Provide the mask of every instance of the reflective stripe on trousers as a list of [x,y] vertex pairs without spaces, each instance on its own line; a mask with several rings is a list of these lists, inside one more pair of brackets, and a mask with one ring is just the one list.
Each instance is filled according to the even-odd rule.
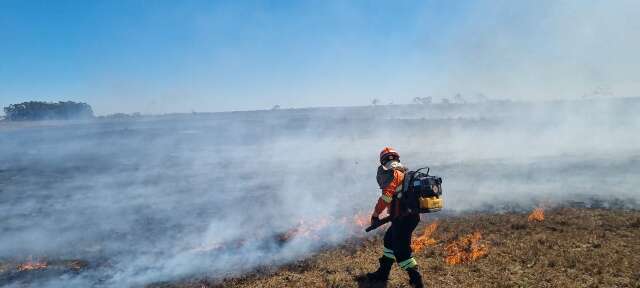
[[398,263],[401,269],[406,270],[414,267],[417,266],[417,261],[412,257],[404,261]]
[[394,259],[396,259],[394,254],[393,250],[383,246],[383,256],[389,258],[396,260]]

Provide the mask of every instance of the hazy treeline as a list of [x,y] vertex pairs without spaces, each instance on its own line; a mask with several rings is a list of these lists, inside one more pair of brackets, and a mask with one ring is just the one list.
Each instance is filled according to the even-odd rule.
[[4,108],[7,120],[15,121],[36,120],[59,120],[80,119],[93,118],[94,114],[91,106],[85,103],[68,101],[64,102],[61,101],[57,103],[53,102],[30,101],[17,104],[12,104]]

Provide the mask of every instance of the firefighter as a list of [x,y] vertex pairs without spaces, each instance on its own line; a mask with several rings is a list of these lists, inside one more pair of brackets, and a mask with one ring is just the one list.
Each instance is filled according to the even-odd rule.
[[400,157],[397,151],[390,147],[385,147],[380,153],[380,165],[377,172],[377,181],[379,186],[382,190],[382,194],[379,198],[370,219],[373,224],[380,220],[379,216],[386,208],[392,218],[391,225],[387,230],[384,236],[383,256],[379,258],[380,265],[377,271],[367,274],[367,279],[377,282],[387,282],[390,271],[394,262],[397,262],[401,269],[405,270],[408,274],[410,279],[409,282],[413,287],[423,287],[422,278],[418,270],[416,261],[412,256],[412,252],[410,246],[412,234],[420,219],[419,213],[409,213],[399,199],[401,195],[404,177],[407,170],[400,162]]

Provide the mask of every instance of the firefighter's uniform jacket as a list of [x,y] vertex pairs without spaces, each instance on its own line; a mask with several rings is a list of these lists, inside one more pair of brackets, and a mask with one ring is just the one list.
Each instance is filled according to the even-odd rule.
[[421,218],[418,213],[409,213],[398,198],[403,186],[404,177],[406,170],[399,161],[390,161],[384,165],[378,166],[377,177],[377,181],[382,191],[382,193],[375,207],[373,215],[377,216],[387,208],[389,213],[392,217],[391,225],[387,230],[384,236],[383,256],[394,259],[402,269],[408,269],[417,266],[416,260],[412,256],[410,247],[412,234]]

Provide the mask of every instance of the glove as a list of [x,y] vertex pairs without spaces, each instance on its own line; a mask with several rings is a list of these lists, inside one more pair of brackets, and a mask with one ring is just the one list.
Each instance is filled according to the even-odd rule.
[[378,216],[373,216],[372,214],[371,219],[371,225],[373,225],[380,221],[380,220]]

